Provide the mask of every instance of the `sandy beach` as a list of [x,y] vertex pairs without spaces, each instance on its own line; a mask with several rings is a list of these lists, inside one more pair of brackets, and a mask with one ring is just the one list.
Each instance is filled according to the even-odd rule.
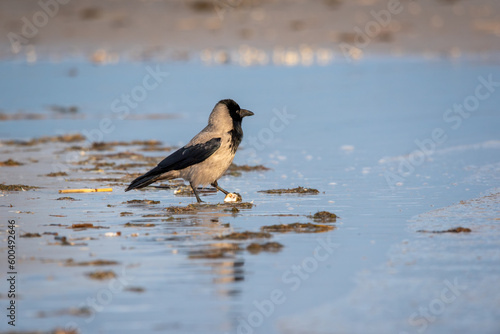
[[[129,0],[119,1],[87,1],[83,2],[64,0],[41,2],[44,6],[32,1],[1,1],[0,12],[3,23],[0,27],[1,43],[1,57],[5,59],[46,59],[59,60],[76,57],[99,62],[116,62],[120,59],[139,61],[151,59],[162,60],[178,60],[195,59],[223,63],[231,61],[246,64],[283,63],[269,54],[290,52],[306,58],[310,52],[317,53],[328,63],[330,57],[359,59],[367,56],[388,55],[397,57],[414,56],[431,58],[442,57],[455,58],[471,54],[485,56],[498,55],[500,32],[499,3],[493,0],[465,1],[438,0],[434,1],[387,1],[383,0],[325,1],[200,0],[190,1]],[[284,63],[295,63],[292,58]]]
[[[0,154],[0,303],[2,310],[0,333],[234,333],[241,334],[260,333],[498,333],[500,326],[499,271],[500,117],[500,72],[499,65],[500,3],[493,1],[389,1],[375,0],[275,1],[243,0],[213,1],[117,1],[0,1]],[[166,181],[138,190],[124,192],[128,184],[187,142],[204,127],[215,102],[229,97],[256,114],[243,120],[244,137],[233,163],[218,185],[242,196],[241,203],[224,203],[224,195],[210,186],[199,190],[205,203],[198,205],[189,185],[181,180]]]

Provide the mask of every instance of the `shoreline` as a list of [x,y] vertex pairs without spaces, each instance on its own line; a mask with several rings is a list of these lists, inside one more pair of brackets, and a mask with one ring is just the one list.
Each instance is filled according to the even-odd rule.
[[[335,53],[332,49],[320,48],[313,50],[305,57],[298,48],[293,48],[269,50],[252,48],[247,52],[243,52],[239,49],[210,49],[192,52],[183,59],[165,56],[152,57],[145,59],[138,59],[130,58],[126,55],[120,55],[102,50],[91,56],[77,55],[63,57],[19,55],[15,57],[0,59],[1,64],[26,64],[30,65],[41,64],[84,64],[105,65],[128,64],[200,64],[204,66],[224,66],[257,67],[273,66],[284,67],[319,67],[340,64],[352,65],[370,62],[383,62],[387,61],[408,62],[437,62],[441,61],[460,62],[472,62],[479,61],[489,63],[498,63],[500,58],[500,50],[488,53],[472,53],[457,55],[446,53],[398,54],[374,53],[359,59],[350,59],[339,53]],[[261,57],[250,56],[248,60],[248,54],[257,54]]]
[[99,63],[113,62],[123,58],[127,61],[144,61],[149,59],[178,60],[192,59],[194,55],[215,51],[218,62],[224,63],[233,50],[247,49],[245,56],[253,63],[264,62],[262,54],[278,48],[307,55],[314,49],[327,58],[329,53],[336,58],[348,56],[355,60],[380,55],[439,57],[459,58],[463,55],[494,55],[500,52],[500,3],[489,0],[481,0],[470,3],[439,1],[422,3],[394,0],[291,2],[284,1],[240,0],[230,2],[192,1],[129,0],[121,1],[119,6],[112,0],[77,2],[54,0],[55,6],[47,9],[35,2],[8,0],[0,3],[0,16],[5,22],[0,28],[0,59],[24,58],[31,62],[48,58],[60,59],[80,57]]

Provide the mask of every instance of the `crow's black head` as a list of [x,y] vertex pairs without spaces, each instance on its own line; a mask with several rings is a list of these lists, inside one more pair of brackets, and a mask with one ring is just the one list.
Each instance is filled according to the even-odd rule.
[[234,100],[230,99],[226,99],[219,101],[219,104],[224,104],[228,109],[229,113],[231,117],[234,121],[241,122],[242,118],[247,116],[251,116],[254,115],[253,112],[249,111],[245,109],[241,109],[240,107]]

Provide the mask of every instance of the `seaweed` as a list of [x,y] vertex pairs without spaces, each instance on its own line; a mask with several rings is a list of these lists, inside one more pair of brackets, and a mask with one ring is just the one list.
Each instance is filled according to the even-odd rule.
[[20,235],[21,238],[35,238],[40,237],[42,236],[38,233],[25,233]]
[[308,217],[311,218],[315,221],[326,222],[335,222],[338,217],[336,214],[328,212],[329,211],[320,211],[311,216]]
[[269,233],[265,232],[257,232],[245,231],[243,232],[235,232],[225,235],[217,237],[214,239],[221,240],[243,240],[261,238],[270,238],[273,236]]
[[24,141],[14,140],[4,141],[3,143],[7,145],[28,146],[32,146],[44,143],[53,143],[57,142],[70,143],[84,141],[86,137],[78,133],[76,134],[68,134],[57,136],[49,136],[32,139],[28,141]]
[[100,226],[95,226],[91,223],[75,223],[77,224],[72,224],[72,226],[68,228],[75,229],[85,229],[89,228],[98,229],[107,229],[110,227]]
[[21,166],[25,164],[19,162],[12,159],[8,159],[8,160],[1,162],[0,163],[0,167],[12,167]]
[[99,271],[98,269],[98,271],[87,273],[87,276],[92,279],[99,280],[104,280],[108,279],[115,278],[117,277],[116,273],[110,270],[104,271]]
[[251,209],[255,204],[248,202],[231,202],[233,203],[228,203],[208,204],[204,203],[198,204],[199,203],[194,204],[190,204],[184,207],[180,206],[172,206],[166,208],[167,212],[176,214],[180,214],[197,212],[205,210],[218,210],[223,209],[221,210],[225,211],[229,210],[234,213],[233,208],[239,209]]
[[76,262],[72,259],[69,259],[65,261],[64,265],[67,266],[98,266],[115,265],[119,264],[119,262],[111,260],[97,260],[80,262]]
[[433,231],[423,230],[419,230],[416,232],[425,233],[435,233],[439,234],[444,233],[469,233],[473,231],[469,228],[459,227],[455,227],[457,228],[453,228],[446,230],[437,230]]
[[288,232],[305,233],[319,233],[329,231],[334,229],[336,227],[329,225],[316,224],[308,223],[300,223],[296,222],[298,223],[263,226],[261,228],[262,231],[271,232],[280,232],[284,233]]
[[251,243],[251,244],[247,246],[247,250],[251,253],[253,254],[257,254],[263,251],[268,252],[278,252],[284,247],[281,243],[275,242],[267,242],[262,244],[256,243]]
[[272,194],[280,194],[278,195],[285,194],[319,194],[319,190],[312,188],[307,188],[299,186],[300,187],[295,188],[285,189],[276,189],[257,191],[261,193]]
[[69,175],[65,172],[61,172],[63,171],[59,172],[54,172],[44,175],[48,177],[54,177],[67,176]]
[[156,226],[156,224],[148,223],[131,223],[129,222],[123,225],[126,227],[152,227]]
[[130,216],[134,214],[131,212],[121,212],[120,215],[121,217],[126,216]]
[[160,204],[160,201],[151,200],[145,199],[141,200],[135,199],[134,200],[130,200],[122,203],[123,204]]
[[23,184],[10,185],[0,184],[0,190],[3,191],[23,191],[35,189],[39,189],[40,188],[35,186],[21,185]]
[[69,197],[65,196],[67,197],[60,197],[55,200],[61,200],[76,201],[80,201],[79,199],[71,198],[73,197]]

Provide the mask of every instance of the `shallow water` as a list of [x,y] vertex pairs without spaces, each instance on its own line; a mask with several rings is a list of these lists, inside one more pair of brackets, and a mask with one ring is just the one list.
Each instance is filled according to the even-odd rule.
[[[2,108],[8,116],[20,111],[42,115],[43,119],[2,121],[0,131],[2,139],[21,139],[81,131],[97,141],[158,139],[167,145],[183,145],[206,124],[208,113],[217,100],[230,97],[256,115],[244,120],[245,139],[234,161],[238,164],[262,164],[272,171],[242,173],[242,177],[224,176],[219,183],[223,188],[240,193],[245,201],[256,205],[235,214],[221,210],[174,216],[169,222],[165,207],[194,203],[193,197],[176,197],[170,189],[124,193],[121,186],[113,186],[113,193],[69,194],[80,202],[57,201],[59,188],[107,187],[107,182],[70,181],[42,176],[54,170],[54,160],[71,170],[68,179],[91,176],[79,172],[70,155],[59,152],[71,144],[40,145],[40,150],[0,146],[1,161],[10,158],[27,164],[19,167],[1,167],[1,182],[42,186],[40,190],[3,194],[1,216],[16,220],[19,232],[58,232],[60,236],[94,238],[75,241],[86,245],[54,246],[54,235],[18,239],[19,301],[17,330],[45,330],[75,325],[84,333],[162,332],[189,333],[217,333],[338,332],[418,332],[423,326],[407,322],[411,313],[433,301],[445,278],[474,285],[480,275],[493,291],[498,291],[500,254],[488,251],[497,244],[498,200],[487,202],[493,213],[474,220],[456,219],[450,211],[437,221],[418,218],[420,229],[445,229],[458,226],[471,227],[474,236],[439,234],[424,237],[413,228],[416,216],[486,194],[500,186],[499,86],[480,89],[488,98],[473,100],[482,79],[500,80],[498,66],[478,61],[440,61],[377,59],[354,64],[336,63],[326,67],[206,67],[196,63],[91,65],[84,63],[0,64]],[[322,233],[273,233],[272,240],[285,246],[277,253],[228,252],[223,259],[197,259],[192,256],[223,242],[212,238],[234,231],[257,231],[264,225],[312,222],[307,216],[326,209],[340,216],[333,231]],[[480,319],[485,333],[499,329],[498,300],[483,289],[469,289],[463,298],[428,322],[430,332],[457,330],[452,314],[470,314],[470,320],[459,322],[464,333],[475,329]],[[149,70],[157,68],[169,74],[141,100],[133,100],[128,114],[116,111],[122,95],[140,91]],[[401,263],[410,263],[421,255],[415,250],[409,254],[400,250],[400,244],[423,242],[429,243],[423,258],[395,279],[380,268],[397,256]],[[62,266],[69,257],[77,262],[101,259],[120,262],[107,268],[117,273],[117,280],[95,281],[85,275],[101,266]],[[455,250],[457,241],[468,253],[487,254],[488,260],[463,263],[459,256],[437,263],[425,260]],[[319,195],[267,195],[256,191],[301,186],[319,189]],[[79,231],[49,224],[71,225],[82,221],[110,228]],[[457,103],[473,103],[468,118],[446,112]],[[161,204],[143,205],[123,204],[132,199],[160,200]],[[75,114],[47,110],[53,106],[78,106]],[[209,194],[202,199],[213,204],[222,202],[222,194]],[[87,313],[72,316],[67,310],[86,306]],[[126,222],[157,224],[151,227],[124,227]],[[111,168],[97,177],[116,177]],[[145,152],[160,159],[168,152]],[[128,172],[144,172],[148,167],[135,167]],[[411,288],[416,280],[427,288]],[[140,145],[116,150],[141,150]],[[161,212],[165,217],[142,217]],[[239,242],[244,249],[252,240]],[[119,230],[122,236],[106,237]],[[424,154],[416,142],[424,143]],[[342,322],[331,314],[342,314]],[[83,161],[89,153],[76,157]],[[450,275],[442,274],[458,266]],[[31,156],[39,162],[28,163]]]

